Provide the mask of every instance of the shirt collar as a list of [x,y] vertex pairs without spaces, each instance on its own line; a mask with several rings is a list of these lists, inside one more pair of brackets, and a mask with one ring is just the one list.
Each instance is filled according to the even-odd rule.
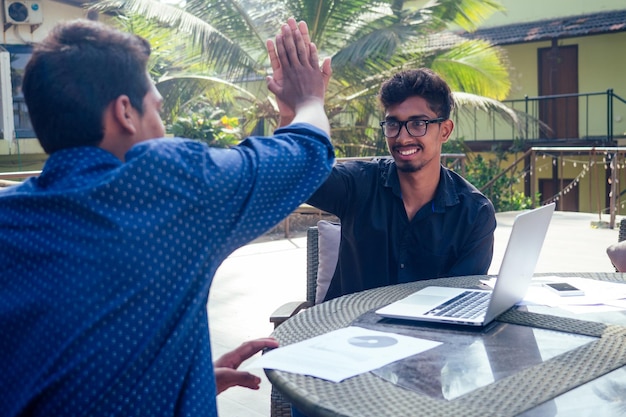
[[[459,203],[460,201],[452,176],[449,170],[442,166],[440,166],[440,179],[434,197],[431,204],[433,212],[438,212],[442,213],[446,211],[446,207],[453,206]],[[389,165],[387,170],[382,170],[382,175],[385,187],[390,187],[395,195],[401,198],[401,192],[398,174],[396,165],[394,160],[389,160],[385,162]]]
[[97,177],[110,170],[120,166],[122,163],[119,159],[109,152],[100,148],[92,146],[84,146],[63,149],[52,153],[47,160],[39,177],[37,177],[37,185],[42,188],[52,188],[65,187],[68,183],[75,187],[84,184],[88,184],[92,178]]
[[445,207],[453,206],[459,204],[460,200],[450,171],[441,165],[440,170],[440,180],[434,198],[434,212],[445,212]]

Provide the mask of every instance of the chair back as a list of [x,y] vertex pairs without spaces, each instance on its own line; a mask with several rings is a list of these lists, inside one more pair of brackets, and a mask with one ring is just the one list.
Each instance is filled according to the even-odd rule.
[[618,238],[618,242],[620,242],[626,240],[626,218],[625,218],[620,221],[620,225]]
[[307,269],[306,278],[306,301],[313,305],[315,304],[316,291],[317,285],[317,277],[319,262],[318,237],[318,226],[312,226],[307,229],[307,242],[306,265]]

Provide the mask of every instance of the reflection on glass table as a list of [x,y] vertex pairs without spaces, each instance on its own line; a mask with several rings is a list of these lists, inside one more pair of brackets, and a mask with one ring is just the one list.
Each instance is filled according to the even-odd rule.
[[626,416],[626,369],[620,368],[586,384],[576,388],[552,400],[519,415],[518,417],[546,417],[558,416],[587,417],[610,416]]
[[554,357],[588,343],[597,338],[516,325],[500,323],[483,332],[457,332],[419,326],[419,337],[444,343],[438,347],[425,352],[391,364],[374,371],[375,374],[397,385],[437,398],[451,400],[516,373],[526,368],[540,364]]

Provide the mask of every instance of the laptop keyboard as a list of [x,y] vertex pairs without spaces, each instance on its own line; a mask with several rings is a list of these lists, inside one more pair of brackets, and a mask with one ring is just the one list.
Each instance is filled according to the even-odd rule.
[[425,315],[442,316],[460,318],[476,318],[485,312],[488,305],[491,294],[490,292],[480,292],[466,291],[429,311]]

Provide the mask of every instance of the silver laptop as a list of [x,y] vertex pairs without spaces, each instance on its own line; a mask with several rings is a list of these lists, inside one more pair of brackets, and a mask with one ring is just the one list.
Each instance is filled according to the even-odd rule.
[[397,301],[377,310],[376,313],[385,317],[412,320],[480,326],[488,324],[496,317],[523,299],[530,284],[555,206],[556,205],[553,203],[522,213],[516,216],[496,282],[493,291],[433,286],[422,289],[403,299]]

